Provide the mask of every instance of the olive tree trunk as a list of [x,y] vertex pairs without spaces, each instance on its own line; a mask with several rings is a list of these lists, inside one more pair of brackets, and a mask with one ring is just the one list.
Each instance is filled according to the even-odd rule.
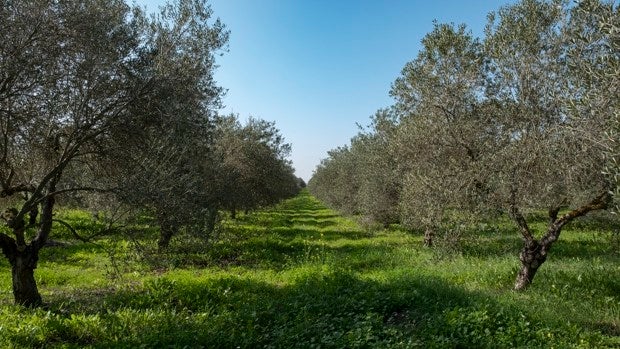
[[[52,195],[41,200],[40,199],[42,208],[36,236],[27,244],[25,237],[26,224],[25,226],[24,213],[36,210],[32,209],[38,204],[32,204],[36,198],[32,198],[24,204],[22,211],[18,211],[15,209],[7,209],[2,217],[6,222],[7,226],[12,230],[14,237],[0,232],[0,249],[11,265],[13,295],[16,304],[31,307],[35,307],[42,304],[42,299],[38,289],[34,275],[34,272],[37,267],[39,256],[39,251],[45,244],[51,231],[53,218],[53,210],[55,203],[55,197]],[[49,192],[55,192],[55,183],[53,180],[49,187]]]
[[592,211],[597,210],[606,209],[610,198],[609,194],[605,192],[587,204],[576,209],[572,210],[558,218],[560,208],[556,207],[549,210],[549,225],[545,234],[538,240],[534,239],[524,217],[515,206],[511,206],[511,215],[516,222],[520,229],[524,240],[524,246],[521,251],[519,257],[521,265],[515,281],[514,289],[519,291],[524,290],[530,286],[539,268],[546,260],[551,246],[557,241],[564,226],[571,221]]
[[37,266],[39,254],[39,250],[42,245],[39,240],[35,239],[30,244],[26,244],[24,240],[24,231],[22,226],[17,229],[14,229],[15,239],[5,234],[0,233],[0,248],[11,266],[13,295],[16,304],[31,307],[39,306],[42,300],[38,290],[34,276],[34,271]]
[[37,267],[38,255],[38,249],[28,246],[23,251],[15,250],[15,255],[10,260],[12,275],[12,283],[14,299],[16,304],[31,307],[35,307],[42,304],[42,299],[39,293],[34,276],[34,271]]
[[158,247],[160,251],[168,248],[172,237],[178,232],[178,228],[172,224],[168,224],[166,223],[164,224],[160,223],[160,234],[158,242]]
[[550,245],[543,247],[536,240],[526,244],[521,251],[519,257],[521,264],[521,266],[516,279],[514,289],[517,290],[524,290],[532,283],[533,279],[539,268],[545,261],[547,257],[547,252],[550,247]]

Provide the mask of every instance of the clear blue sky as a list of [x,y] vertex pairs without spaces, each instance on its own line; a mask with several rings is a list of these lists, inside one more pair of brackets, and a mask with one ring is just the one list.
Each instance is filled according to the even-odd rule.
[[[224,99],[224,112],[238,113],[242,119],[252,116],[275,122],[293,149],[291,158],[298,176],[308,180],[316,166],[330,149],[346,144],[357,132],[356,122],[365,126],[376,110],[393,104],[389,94],[390,85],[398,76],[405,63],[415,58],[420,48],[420,41],[432,28],[433,19],[442,22],[465,23],[476,36],[481,36],[488,12],[512,1],[501,0],[292,0],[210,0],[214,15],[222,20],[231,32],[228,52],[219,58],[216,79],[228,92]],[[154,11],[166,0],[136,0],[137,5],[146,6],[149,11]]]

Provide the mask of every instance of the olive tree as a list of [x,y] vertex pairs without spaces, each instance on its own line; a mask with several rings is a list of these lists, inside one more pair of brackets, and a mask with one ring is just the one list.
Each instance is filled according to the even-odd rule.
[[371,224],[379,224],[384,226],[399,222],[399,211],[398,207],[400,199],[401,179],[399,168],[394,151],[394,143],[397,126],[397,115],[393,109],[383,109],[378,111],[371,118],[371,125],[366,129],[362,129],[351,141],[351,149],[356,155],[357,160],[355,168],[358,188],[356,196],[357,211],[366,217]]
[[483,179],[477,172],[483,168],[481,162],[484,154],[493,144],[492,128],[486,125],[488,121],[484,112],[488,107],[479,102],[484,80],[483,71],[484,63],[481,44],[466,29],[464,25],[435,24],[434,30],[422,40],[423,47],[416,59],[406,64],[400,76],[393,84],[391,94],[396,99],[396,108],[402,116],[394,144],[396,156],[403,173],[403,186],[400,204],[401,219],[404,226],[425,230],[426,243],[430,245],[437,230],[442,230],[449,210],[460,208],[475,209],[480,197],[487,189]]
[[[127,6],[124,2],[107,0],[51,1],[28,0],[3,2],[0,8],[0,145],[0,195],[9,207],[2,215],[6,228],[0,232],[0,248],[11,265],[15,303],[31,306],[41,304],[41,299],[34,277],[40,250],[49,239],[58,197],[78,192],[93,192],[114,194],[131,205],[140,205],[171,216],[171,212],[188,220],[197,216],[185,214],[204,208],[208,191],[200,174],[210,173],[191,160],[204,157],[209,141],[209,111],[218,101],[221,91],[213,81],[214,62],[212,53],[225,43],[227,35],[219,21],[209,26],[210,10],[200,1],[186,0],[167,7],[159,18],[147,19],[140,9]],[[169,221],[161,219],[160,223],[165,229]]]
[[[531,283],[538,269],[545,261],[552,245],[557,241],[564,226],[573,220],[590,212],[609,208],[609,182],[604,175],[605,155],[601,142],[604,138],[609,113],[591,113],[576,116],[569,107],[590,89],[582,89],[580,84],[565,83],[571,76],[566,64],[567,50],[575,38],[563,30],[571,28],[584,28],[585,22],[578,20],[579,5],[571,9],[563,2],[525,1],[499,10],[497,21],[491,20],[486,30],[486,51],[493,68],[490,73],[494,89],[487,94],[499,105],[498,115],[504,128],[505,144],[500,148],[505,150],[499,160],[504,164],[497,175],[500,179],[497,190],[500,199],[519,228],[524,244],[520,255],[521,267],[515,283],[515,289],[524,289]],[[549,225],[538,236],[527,222],[525,210],[547,208]],[[588,136],[575,138],[570,129],[580,128]],[[584,64],[590,64],[574,56]]]
[[[14,297],[17,304],[36,305],[42,303],[34,277],[40,250],[45,244],[51,232],[56,199],[59,195],[70,192],[99,189],[80,179],[66,176],[73,165],[90,162],[108,147],[109,137],[118,130],[117,126],[131,118],[129,113],[131,104],[149,93],[148,82],[137,76],[140,70],[141,56],[137,49],[139,36],[135,26],[139,12],[132,13],[122,1],[92,1],[54,2],[33,0],[3,2],[0,8],[1,35],[0,48],[0,123],[2,138],[0,152],[0,192],[3,198],[21,196],[23,200],[5,211],[2,216],[9,230],[0,233],[0,247],[11,265]],[[26,222],[25,218],[29,213],[31,218]]]
[[353,149],[348,146],[343,146],[329,151],[327,158],[322,160],[315,170],[308,184],[308,188],[311,193],[328,205],[346,214],[359,214],[359,206],[357,200],[359,189],[359,184],[357,168],[359,163],[357,156]]
[[398,122],[396,113],[393,108],[378,110],[371,118],[371,124],[366,129],[360,126],[360,130],[356,136],[352,138],[348,146],[336,149],[328,152],[329,157],[321,162],[315,171],[308,185],[309,190],[317,197],[336,209],[347,214],[361,215],[370,225],[379,224],[386,226],[399,221],[398,207],[401,183],[399,168],[395,155],[392,150]]
[[[423,48],[415,59],[407,64],[391,89],[398,121],[389,145],[380,153],[386,158],[394,158],[399,165],[385,169],[397,172],[402,181],[400,189],[400,221],[409,227],[425,229],[430,237],[434,230],[445,228],[446,223],[483,220],[505,212],[512,219],[524,243],[519,255],[520,267],[514,286],[519,291],[528,287],[567,224],[591,212],[610,208],[612,194],[618,194],[618,44],[618,6],[612,3],[593,0],[570,4],[566,1],[523,0],[490,14],[484,39],[476,39],[462,26],[439,24],[422,40]],[[377,132],[352,142],[351,146],[330,152],[330,157],[319,165],[309,185],[318,197],[338,207],[350,205],[357,209],[358,183],[363,182],[365,161],[359,150],[368,140],[381,134]],[[541,232],[533,228],[531,213],[547,211],[547,225]]]
[[[608,178],[610,192],[615,198],[615,209],[617,213],[620,194],[620,101],[617,97],[620,91],[620,8],[612,3],[603,3],[599,1],[582,1],[571,12],[570,23],[564,29],[567,48],[567,64],[569,68],[568,83],[571,89],[576,90],[575,99],[571,105],[570,114],[574,124],[570,129],[573,136],[589,143],[599,143],[604,151],[605,159],[605,174]],[[592,129],[598,130],[598,136],[605,135],[598,139],[592,137]]]
[[[462,32],[439,27],[425,38],[425,47],[417,60],[408,64],[392,90],[398,105],[406,114],[402,127],[403,146],[412,146],[411,155],[404,158],[411,162],[403,195],[405,207],[410,205],[406,200],[418,200],[429,208],[425,210],[412,210],[408,216],[430,216],[431,220],[451,209],[472,213],[474,217],[497,210],[507,212],[518,228],[524,244],[520,254],[521,267],[515,283],[515,289],[524,289],[531,283],[538,269],[545,261],[552,245],[557,241],[564,226],[576,218],[593,211],[608,208],[609,182],[604,175],[605,153],[601,142],[605,137],[603,125],[609,114],[596,115],[581,113],[579,119],[575,118],[570,107],[584,95],[583,85],[568,81],[567,50],[572,38],[564,33],[565,28],[584,24],[568,14],[574,10],[562,2],[525,0],[490,14],[482,47]],[[528,212],[545,208],[548,213],[548,226],[538,235],[528,221]],[[575,128],[584,133],[584,137],[573,137]]]
[[119,135],[115,137],[117,147],[109,159],[107,168],[113,171],[107,178],[114,178],[115,195],[130,206],[148,210],[160,228],[159,249],[167,248],[171,238],[183,227],[201,231],[207,235],[213,230],[218,208],[215,198],[215,165],[213,160],[215,110],[220,107],[220,100],[223,90],[214,82],[215,54],[223,48],[228,39],[228,33],[220,21],[212,19],[212,9],[202,1],[189,0],[168,4],[162,8],[160,14],[145,22],[145,40],[143,48],[151,66],[143,73],[152,81],[151,98],[135,104],[131,112],[144,122],[124,127],[134,129],[129,138]]

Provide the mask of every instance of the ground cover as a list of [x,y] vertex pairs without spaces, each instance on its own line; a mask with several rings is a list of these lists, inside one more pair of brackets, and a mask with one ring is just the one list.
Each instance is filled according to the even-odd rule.
[[[59,225],[55,239],[65,245],[45,248],[36,275],[46,307],[32,310],[13,306],[8,262],[0,261],[0,347],[96,348],[101,347],[219,347],[263,348],[422,347],[452,348],[461,347],[548,347],[620,347],[620,251],[616,224],[595,219],[580,222],[566,229],[529,291],[517,293],[511,290],[518,266],[519,237],[508,221],[468,227],[456,239],[442,239],[434,249],[424,248],[421,235],[394,228],[370,231],[330,210],[304,191],[300,196],[266,210],[223,221],[216,240],[209,241],[187,233],[174,239],[168,252],[159,255],[152,237],[157,232],[146,226],[136,226],[131,235],[110,235],[87,244],[76,240]],[[82,211],[64,211],[61,217],[79,228],[85,235],[95,222]]]

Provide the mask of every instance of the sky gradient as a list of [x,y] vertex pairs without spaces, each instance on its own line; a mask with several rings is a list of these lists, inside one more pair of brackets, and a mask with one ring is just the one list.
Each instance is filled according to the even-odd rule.
[[[488,13],[511,1],[499,0],[444,1],[438,0],[330,0],[210,0],[214,16],[219,17],[231,32],[228,52],[219,58],[216,79],[227,90],[222,113],[238,113],[242,121],[252,116],[275,122],[288,142],[292,144],[292,160],[298,176],[307,181],[318,163],[327,156],[327,151],[346,144],[358,131],[356,124],[367,125],[370,117],[377,110],[393,104],[389,92],[391,84],[398,76],[405,63],[415,58],[420,48],[420,41],[433,27],[433,20],[457,24],[465,23],[475,36],[482,36]],[[141,0],[135,2],[154,12],[165,0]]]

